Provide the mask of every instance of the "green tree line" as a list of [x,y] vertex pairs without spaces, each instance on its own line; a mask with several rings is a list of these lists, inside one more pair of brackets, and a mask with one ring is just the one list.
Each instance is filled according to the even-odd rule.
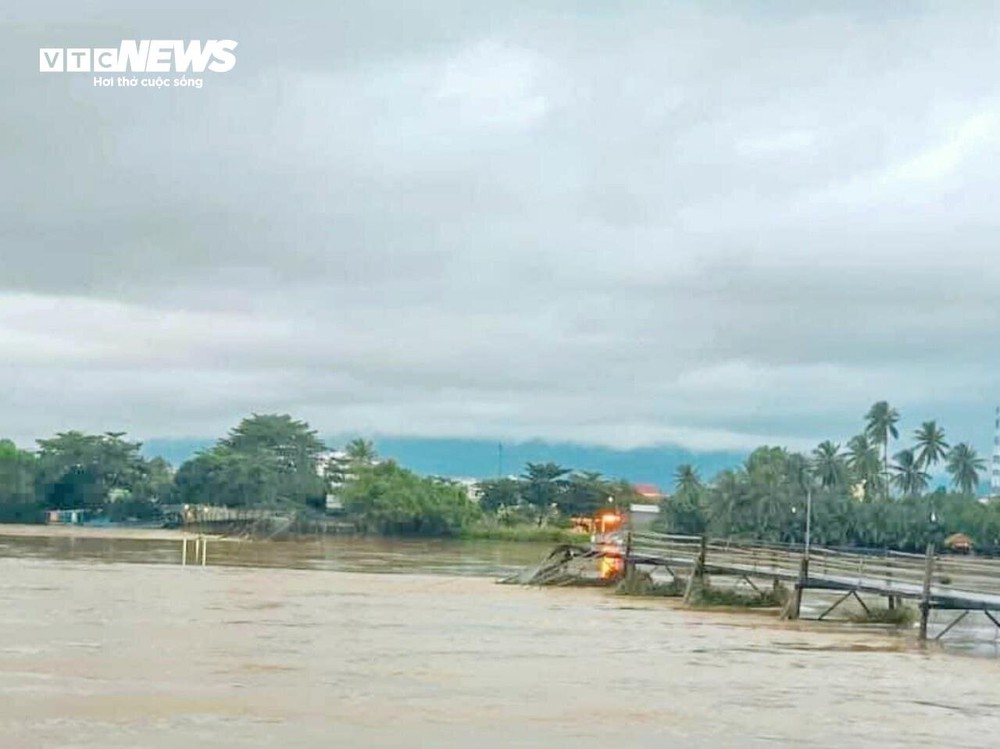
[[[527,463],[521,475],[483,480],[473,490],[448,479],[421,476],[379,456],[372,442],[356,439],[334,456],[310,425],[284,414],[253,415],[243,420],[215,444],[186,461],[175,472],[162,459],[142,457],[140,443],[128,440],[123,433],[87,434],[73,431],[38,441],[36,450],[21,450],[8,440],[0,441],[0,522],[38,522],[47,509],[84,509],[109,519],[157,519],[166,504],[204,504],[271,509],[284,514],[324,513],[329,495],[339,498],[344,511],[364,532],[454,536],[478,524],[566,527],[571,516],[590,516],[604,507],[626,506],[637,499],[631,483],[592,472],[572,470],[551,462]],[[695,467],[686,464],[677,470],[674,495],[664,504],[661,526],[672,531],[785,542],[803,540],[807,494],[813,498],[813,540],[819,544],[914,549],[952,532],[965,532],[983,549],[1000,547],[1000,504],[982,504],[974,497],[987,464],[968,443],[949,444],[944,430],[934,421],[923,422],[906,445],[900,445],[899,412],[882,400],[867,412],[863,428],[843,445],[826,440],[807,455],[768,445],[753,451],[742,465],[722,472],[710,481],[703,481]],[[946,474],[952,489],[927,492],[933,472]]]
[[140,454],[141,444],[124,439],[124,433],[86,434],[70,430],[39,441],[35,451],[20,450],[11,440],[0,440],[0,522],[37,522],[47,509],[83,509],[116,520],[132,517],[148,517],[155,514],[155,504],[171,491],[170,466],[160,458],[146,459]]
[[[807,495],[812,497],[812,541],[826,545],[920,550],[929,539],[939,543],[952,533],[961,532],[971,537],[982,550],[1000,550],[1000,503],[981,503],[976,496],[987,462],[967,442],[949,444],[944,429],[935,421],[926,421],[913,431],[908,445],[898,446],[900,413],[883,400],[867,412],[862,430],[843,445],[826,439],[807,455],[768,445],[754,450],[742,466],[721,472],[712,481],[703,481],[695,467],[683,464],[676,470],[674,495],[666,506],[662,526],[680,533],[708,533],[716,536],[748,538],[777,542],[801,542],[804,536]],[[951,487],[929,491],[932,472],[942,467]]]
[[38,441],[36,451],[19,450],[11,441],[0,441],[0,522],[37,522],[51,509],[83,509],[93,518],[155,520],[170,505],[188,504],[267,509],[289,515],[324,513],[329,495],[339,499],[344,512],[362,531],[389,534],[457,535],[476,524],[563,526],[572,515],[591,514],[601,506],[633,500],[634,493],[628,481],[608,479],[595,472],[576,472],[552,463],[528,463],[522,476],[482,481],[470,495],[469,488],[449,479],[420,476],[390,460],[380,460],[373,443],[356,438],[331,457],[327,446],[307,423],[279,414],[253,415],[243,420],[215,444],[184,462],[175,472],[160,458],[147,459],[141,455],[141,443],[126,440],[124,433],[90,434],[67,432]]

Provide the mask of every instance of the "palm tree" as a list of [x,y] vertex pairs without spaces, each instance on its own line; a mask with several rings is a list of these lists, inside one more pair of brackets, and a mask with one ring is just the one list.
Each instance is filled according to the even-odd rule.
[[889,472],[888,452],[890,439],[897,439],[899,435],[896,426],[900,416],[897,410],[891,407],[887,401],[879,401],[872,405],[865,417],[866,421],[865,432],[873,442],[882,446],[883,457],[882,461],[883,465],[884,490],[886,498],[888,498]]
[[845,459],[841,451],[841,446],[826,440],[818,445],[813,452],[813,471],[821,486],[827,488],[842,486],[845,482],[847,472]]
[[523,498],[530,505],[534,507],[538,515],[538,525],[541,526],[553,506],[557,504],[567,485],[566,477],[570,470],[552,462],[544,463],[534,463],[528,462],[521,477],[523,484]]
[[697,468],[690,464],[681,464],[676,470],[674,475],[675,481],[675,494],[681,496],[691,496],[697,493],[702,487],[702,482]]
[[720,535],[729,536],[745,524],[743,516],[747,509],[746,486],[747,480],[746,473],[741,470],[726,469],[716,476],[712,483],[712,491],[714,498],[709,510],[709,519],[713,527],[713,532]]
[[891,467],[895,475],[891,478],[893,483],[905,496],[916,497],[926,489],[930,476],[922,470],[913,449],[905,449],[894,455],[895,464]]
[[573,472],[568,478],[565,484],[563,493],[559,498],[559,506],[562,511],[571,516],[590,515],[599,509],[613,492],[609,482],[599,472],[587,471]]
[[697,469],[691,463],[678,466],[674,474],[674,495],[662,510],[666,527],[677,533],[704,533],[706,525],[705,489]]
[[979,457],[973,447],[963,442],[955,445],[948,454],[946,469],[952,477],[952,485],[957,488],[965,495],[974,495],[980,479],[979,472],[986,470],[986,463],[984,459]]
[[866,498],[877,495],[881,491],[882,479],[882,461],[877,446],[873,444],[866,434],[859,434],[852,438],[848,443],[847,465],[851,472],[853,482],[863,484]]
[[350,462],[357,464],[370,464],[375,462],[378,457],[374,442],[360,438],[356,438],[345,445],[345,451]]
[[916,430],[914,434],[916,446],[916,458],[920,468],[930,468],[946,457],[949,446],[945,439],[944,431],[933,420],[924,422],[920,428]]

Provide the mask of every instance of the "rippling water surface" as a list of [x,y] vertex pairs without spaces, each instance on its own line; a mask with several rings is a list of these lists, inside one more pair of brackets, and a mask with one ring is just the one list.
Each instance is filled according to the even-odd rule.
[[913,649],[908,638],[839,625],[782,624],[765,614],[684,611],[669,601],[624,599],[588,589],[528,589],[494,584],[495,577],[538,560],[548,547],[516,544],[383,543],[337,539],[311,543],[217,543],[210,545],[208,567],[181,567],[177,540],[0,538],[0,746],[7,748],[206,747],[665,747],[995,747],[1000,733],[1000,660]]

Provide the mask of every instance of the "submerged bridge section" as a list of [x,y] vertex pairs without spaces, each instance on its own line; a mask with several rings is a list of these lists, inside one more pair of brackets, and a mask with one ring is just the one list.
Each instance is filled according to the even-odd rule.
[[938,640],[972,611],[980,611],[1000,629],[1000,561],[963,555],[937,554],[931,544],[924,555],[887,551],[874,552],[810,547],[743,543],[649,532],[635,532],[628,535],[624,548],[601,547],[595,554],[624,558],[626,566],[656,566],[677,577],[675,570],[690,570],[691,579],[714,575],[742,578],[755,587],[753,580],[781,581],[794,585],[794,593],[785,612],[788,618],[799,618],[803,593],[810,589],[842,592],[842,596],[818,617],[823,619],[845,600],[853,597],[867,610],[862,594],[886,597],[890,609],[905,599],[917,601],[921,612],[920,639],[926,639],[929,612],[935,609],[957,611],[958,616],[937,635]]

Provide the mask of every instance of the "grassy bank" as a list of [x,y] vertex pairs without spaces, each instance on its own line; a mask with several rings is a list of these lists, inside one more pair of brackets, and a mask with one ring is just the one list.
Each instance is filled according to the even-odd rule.
[[0,537],[29,538],[90,538],[173,541],[198,536],[198,532],[179,529],[153,528],[118,526],[68,525],[48,524],[0,524]]
[[487,525],[477,525],[462,531],[458,538],[466,540],[490,540],[520,542],[537,542],[583,544],[589,542],[589,536],[565,528],[541,527],[530,525],[507,526]]

